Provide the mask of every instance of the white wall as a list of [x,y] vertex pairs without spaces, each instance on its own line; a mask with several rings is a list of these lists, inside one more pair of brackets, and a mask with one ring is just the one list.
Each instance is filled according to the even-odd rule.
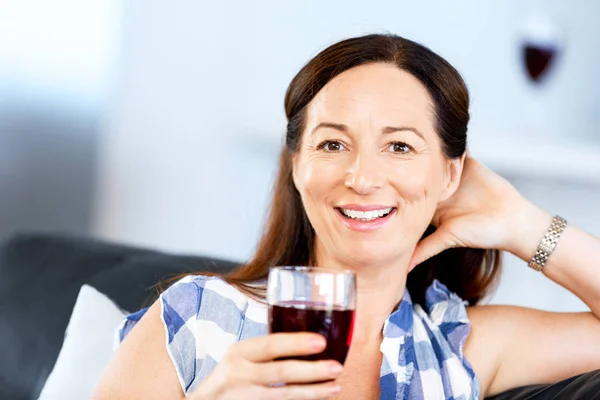
[[[542,139],[556,144],[546,149],[554,158],[565,142],[597,140],[600,84],[591,67],[600,63],[600,35],[594,18],[600,14],[600,2],[588,1],[576,7],[562,1],[532,1],[526,6],[517,0],[490,3],[473,0],[446,2],[371,1],[235,2],[163,2],[152,0],[126,2],[120,88],[101,147],[101,161],[94,233],[106,238],[175,251],[242,259],[250,256],[260,232],[285,125],[282,97],[291,78],[309,58],[326,46],[342,38],[364,33],[390,31],[424,43],[453,63],[465,77],[473,96],[471,134],[474,145],[494,158],[493,166],[512,174],[516,185],[553,211],[559,211],[599,234],[600,220],[587,219],[600,197],[598,180],[590,179],[571,185],[577,201],[566,194],[558,181],[527,172],[547,170],[539,165],[522,165],[516,169],[509,158],[527,159],[527,149]],[[566,39],[564,57],[560,59],[552,80],[538,89],[527,84],[520,61],[519,38],[531,15],[545,15],[557,24]],[[544,283],[544,277],[531,275],[524,264],[508,266],[497,300],[517,299],[519,303],[560,309],[565,293]],[[569,299],[568,307],[582,307]]]
[[119,42],[120,1],[106,0],[82,2],[78,0],[57,0],[50,2],[31,0],[0,0],[0,241],[18,231],[59,231],[77,234],[90,234],[96,173],[96,143],[102,132],[100,127],[114,79],[115,52]]

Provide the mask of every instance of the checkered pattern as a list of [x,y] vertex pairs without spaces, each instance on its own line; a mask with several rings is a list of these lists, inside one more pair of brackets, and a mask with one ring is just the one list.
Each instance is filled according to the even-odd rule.
[[[470,327],[464,302],[438,281],[434,281],[431,287],[427,289],[425,307],[413,305],[407,290],[398,308],[390,315],[383,328],[384,337],[380,349],[383,355],[380,377],[380,399],[429,399],[457,400],[478,399],[480,394],[479,383],[471,366],[463,356],[463,349]],[[229,346],[238,341],[267,334],[267,306],[247,297],[218,277],[188,276],[179,281],[161,295],[162,317],[167,337],[167,350],[176,369],[181,386],[187,395],[207,376],[211,373]],[[127,317],[119,329],[119,340],[123,339],[146,311],[142,310]]]

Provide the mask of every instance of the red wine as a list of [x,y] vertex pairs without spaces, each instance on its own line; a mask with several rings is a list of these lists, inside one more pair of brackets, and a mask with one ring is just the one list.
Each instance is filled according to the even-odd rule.
[[346,358],[349,347],[351,343],[354,320],[354,310],[327,307],[321,304],[309,302],[291,301],[269,307],[269,328],[271,333],[290,332],[313,332],[318,333],[325,337],[327,344],[325,350],[321,353],[313,355],[293,357],[294,359],[307,360],[311,361],[333,359],[343,364]]
[[524,45],[524,54],[525,62],[529,76],[534,81],[540,80],[543,75],[547,70],[555,56],[556,50],[550,46],[546,47],[537,46],[530,44]]

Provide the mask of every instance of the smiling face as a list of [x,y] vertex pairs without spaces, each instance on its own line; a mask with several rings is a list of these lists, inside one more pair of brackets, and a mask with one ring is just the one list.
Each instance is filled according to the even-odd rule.
[[408,263],[414,247],[433,217],[437,204],[451,195],[458,185],[461,169],[461,160],[449,160],[443,153],[440,139],[434,129],[434,105],[426,89],[415,77],[391,64],[378,63],[359,66],[343,72],[327,83],[308,105],[300,147],[293,157],[293,179],[316,235],[315,248],[318,265],[334,262],[350,267],[403,263]]

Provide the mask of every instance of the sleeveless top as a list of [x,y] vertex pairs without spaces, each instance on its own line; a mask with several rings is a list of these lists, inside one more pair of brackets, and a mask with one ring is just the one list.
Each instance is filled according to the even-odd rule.
[[[383,358],[380,373],[380,399],[391,400],[409,399],[414,400],[427,399],[460,400],[479,399],[480,393],[479,383],[469,362],[464,357],[463,348],[470,329],[464,302],[437,280],[426,290],[425,307],[413,304],[406,289],[403,299],[386,321],[383,328],[383,338],[380,348]],[[267,334],[268,307],[248,297],[218,277],[191,275],[180,280],[161,294],[162,319],[167,340],[167,351],[175,367],[180,384],[185,394],[191,393],[200,382],[211,373],[230,345],[241,340]],[[144,309],[125,317],[118,331],[118,338],[121,342],[148,309]]]

